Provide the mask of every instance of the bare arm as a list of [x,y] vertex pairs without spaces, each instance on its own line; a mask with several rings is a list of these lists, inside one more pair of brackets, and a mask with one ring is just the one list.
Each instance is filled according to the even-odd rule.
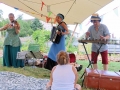
[[53,79],[52,75],[54,70],[55,70],[56,66],[54,67],[53,68],[50,75],[50,82],[49,83],[51,87],[53,80]]
[[75,75],[75,79],[74,86],[76,86],[78,79],[78,74],[76,69],[73,65],[72,68],[72,69]]
[[64,35],[69,34],[69,31],[66,24],[64,23],[62,23],[61,26],[63,26],[66,31],[62,33]]
[[88,38],[90,37],[90,32],[86,32],[86,33],[85,37]]
[[5,27],[0,28],[0,31],[6,30],[8,28],[8,24],[4,26]]
[[106,38],[104,39],[109,39],[110,37],[110,35],[108,35],[104,37]]

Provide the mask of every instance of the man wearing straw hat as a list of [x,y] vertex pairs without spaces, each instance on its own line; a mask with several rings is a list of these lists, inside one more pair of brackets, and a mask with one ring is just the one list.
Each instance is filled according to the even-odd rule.
[[[110,38],[110,34],[108,29],[106,25],[100,23],[101,21],[101,19],[98,14],[93,14],[91,17],[91,21],[93,24],[93,25],[89,27],[88,31],[86,33],[86,38],[89,38],[93,40],[97,39],[101,39],[104,40],[102,39],[106,40]],[[100,45],[102,44],[93,43],[92,46],[91,58],[94,69],[97,69],[97,59],[99,52],[101,53],[103,68],[104,70],[108,70],[108,49],[107,45],[101,45],[103,46]],[[101,46],[101,47],[102,48],[99,47]],[[98,49],[100,48],[100,50]]]

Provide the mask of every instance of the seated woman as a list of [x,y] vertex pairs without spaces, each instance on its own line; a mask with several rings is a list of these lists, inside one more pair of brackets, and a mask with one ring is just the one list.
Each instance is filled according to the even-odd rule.
[[50,79],[50,80],[47,84],[47,90],[81,90],[81,86],[78,84],[77,83],[78,78],[78,74],[76,69],[73,65],[69,64],[69,59],[70,61],[68,54],[64,51],[60,51],[57,56],[57,61],[58,65],[54,67],[53,68],[51,72]]

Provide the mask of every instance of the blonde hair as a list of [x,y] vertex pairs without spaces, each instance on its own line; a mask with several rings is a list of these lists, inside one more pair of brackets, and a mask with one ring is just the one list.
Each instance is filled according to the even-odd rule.
[[60,51],[57,55],[57,63],[61,65],[65,65],[69,63],[69,54],[68,56],[67,52],[63,51]]

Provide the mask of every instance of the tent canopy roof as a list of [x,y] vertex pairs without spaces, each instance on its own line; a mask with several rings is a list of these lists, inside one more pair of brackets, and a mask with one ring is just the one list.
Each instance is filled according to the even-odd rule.
[[[26,13],[39,19],[46,22],[48,20],[48,22],[54,22],[55,18],[58,13],[62,13],[65,17],[65,20],[64,21],[68,24],[72,24],[79,23],[83,22],[86,18],[100,9],[112,1],[114,0],[0,0],[0,2],[1,2],[10,6],[21,11]],[[43,4],[43,8],[42,6]],[[42,7],[42,11],[41,9]],[[50,16],[50,20],[49,18]],[[47,20],[46,19],[47,17]]]

